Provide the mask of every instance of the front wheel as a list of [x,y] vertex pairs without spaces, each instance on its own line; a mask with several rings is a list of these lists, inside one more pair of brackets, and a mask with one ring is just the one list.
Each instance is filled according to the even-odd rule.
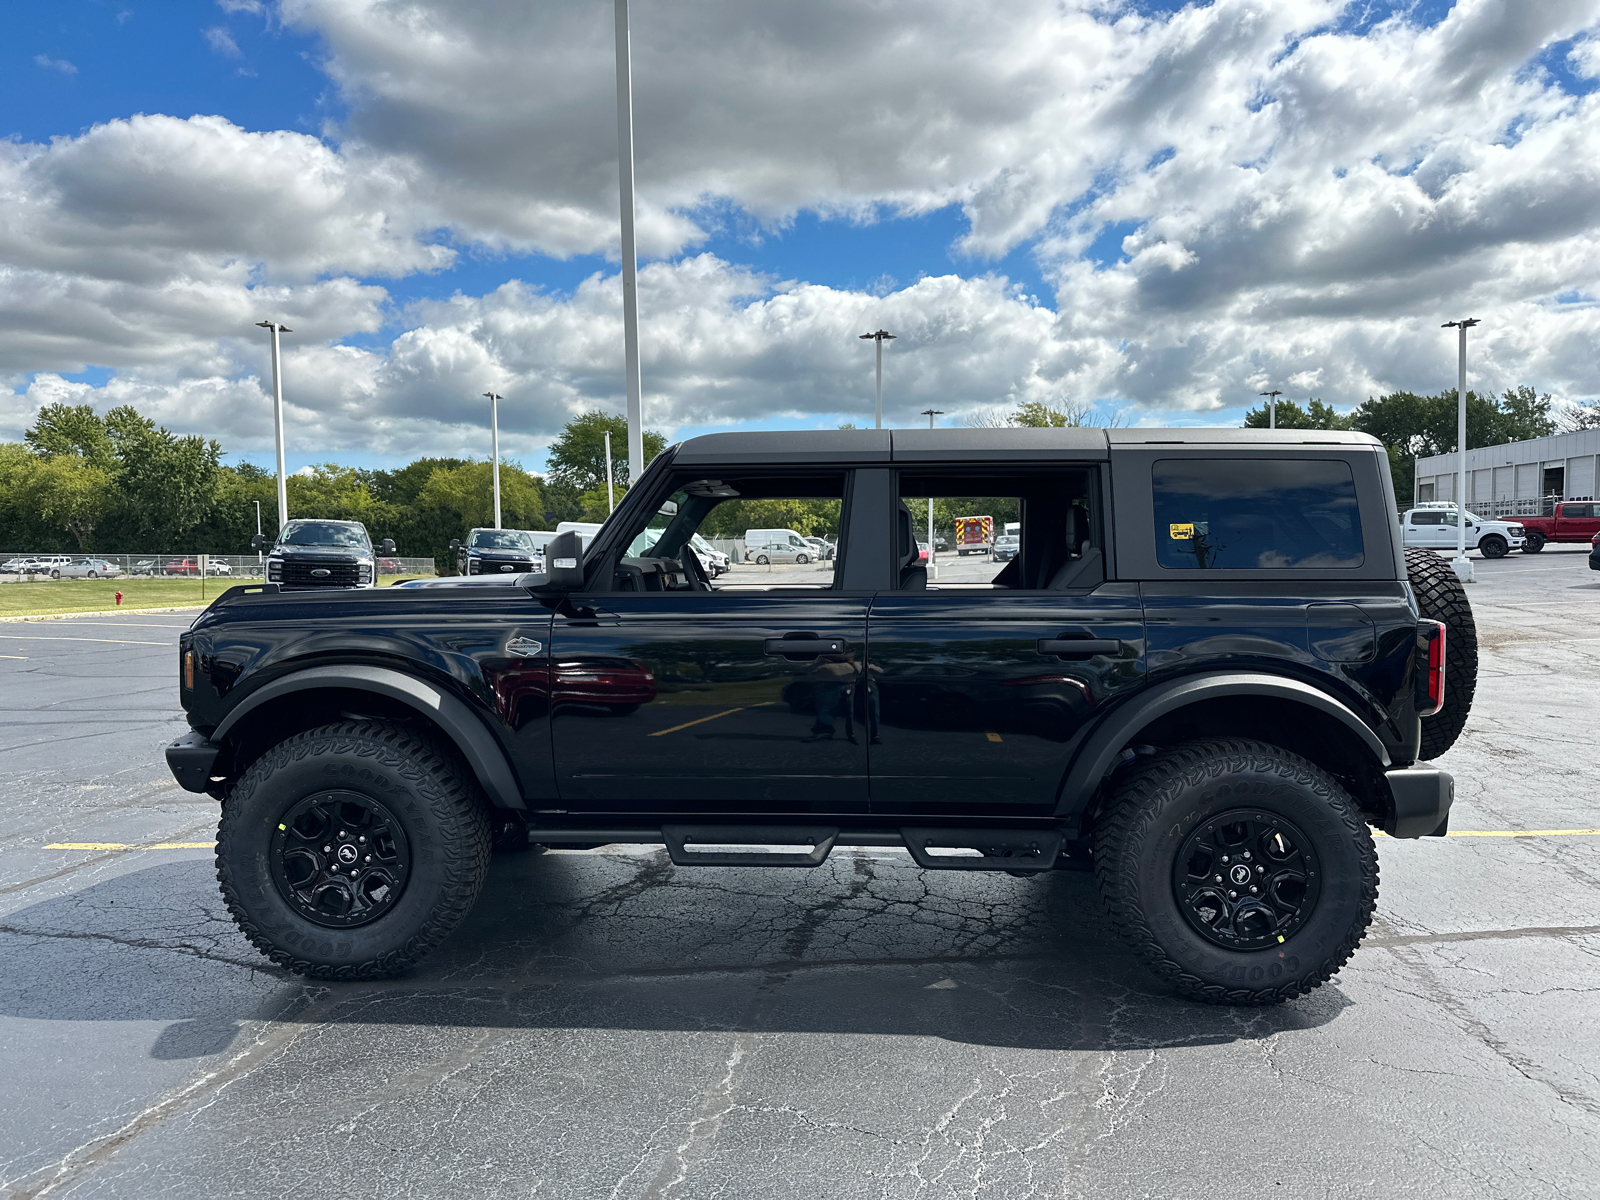
[[1528,534],[1523,547],[1523,553],[1534,554],[1539,553],[1546,546],[1546,539],[1542,536],[1538,534]]
[[1370,833],[1353,799],[1334,779],[1303,758],[1267,743],[1241,739],[1210,739],[1174,746],[1131,768],[1094,835],[1093,856],[1098,890],[1117,931],[1153,973],[1185,996],[1211,1003],[1254,1006],[1280,1002],[1312,991],[1337,973],[1359,945],[1375,909],[1379,869]]
[[383,722],[353,721],[324,726],[286,740],[252,763],[224,804],[217,840],[217,874],[226,905],[243,934],[271,961],[293,972],[322,979],[367,979],[395,974],[414,964],[446,937],[470,911],[484,880],[492,842],[487,804],[475,780],[430,739]]
[[50,573],[51,580],[59,580],[61,577],[61,573],[59,569],[53,569]]
[[100,578],[99,573],[92,571],[88,572],[86,577],[92,580],[96,580]]
[[808,555],[804,553],[801,553],[796,556],[796,565],[807,565],[810,560]]
[[1478,548],[1485,558],[1492,559],[1498,559],[1503,557],[1508,553],[1509,545],[1505,539],[1497,535],[1492,535],[1482,538]]

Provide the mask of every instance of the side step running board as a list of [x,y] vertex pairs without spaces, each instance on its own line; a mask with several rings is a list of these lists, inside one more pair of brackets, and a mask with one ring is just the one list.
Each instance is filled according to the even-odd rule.
[[[663,825],[662,835],[674,865],[789,867],[816,867],[826,859],[840,833],[839,827],[775,826]],[[811,845],[812,849],[805,853],[773,853],[730,851],[693,851],[688,848],[693,843],[704,845]]]
[[[924,869],[1034,871],[1051,869],[1060,853],[1064,839],[1060,830],[909,827],[900,830],[905,844],[918,866]],[[930,848],[949,849],[977,849],[980,855],[931,854]]]

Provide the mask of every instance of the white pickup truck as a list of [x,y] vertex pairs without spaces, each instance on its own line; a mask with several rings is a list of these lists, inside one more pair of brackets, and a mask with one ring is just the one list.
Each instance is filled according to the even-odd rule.
[[[1405,547],[1424,547],[1442,551],[1454,551],[1457,545],[1459,510],[1450,502],[1435,502],[1421,505],[1406,512],[1401,520]],[[1517,523],[1482,518],[1468,511],[1466,515],[1465,549],[1478,549],[1485,558],[1496,559],[1524,546],[1525,534],[1523,526]]]

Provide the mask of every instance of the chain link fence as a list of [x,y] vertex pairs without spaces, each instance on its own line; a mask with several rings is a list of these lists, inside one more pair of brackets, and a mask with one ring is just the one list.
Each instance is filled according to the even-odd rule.
[[[200,553],[66,555],[0,551],[0,583],[62,579],[198,578],[202,574]],[[253,554],[205,556],[205,576],[216,579],[265,580],[266,556]],[[379,556],[377,560],[379,583],[386,577],[436,574],[435,561],[430,557]]]

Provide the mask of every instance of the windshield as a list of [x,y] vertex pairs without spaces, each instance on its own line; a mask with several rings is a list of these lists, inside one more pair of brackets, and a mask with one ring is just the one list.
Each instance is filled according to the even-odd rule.
[[471,548],[527,551],[533,549],[532,540],[528,533],[518,530],[498,530],[478,529],[471,533],[468,544]]
[[1013,547],[1019,545],[1019,537],[1008,535],[996,539],[996,546]]
[[280,545],[348,547],[370,550],[370,542],[364,528],[358,525],[318,521],[292,521],[287,524],[279,534],[278,541]]

